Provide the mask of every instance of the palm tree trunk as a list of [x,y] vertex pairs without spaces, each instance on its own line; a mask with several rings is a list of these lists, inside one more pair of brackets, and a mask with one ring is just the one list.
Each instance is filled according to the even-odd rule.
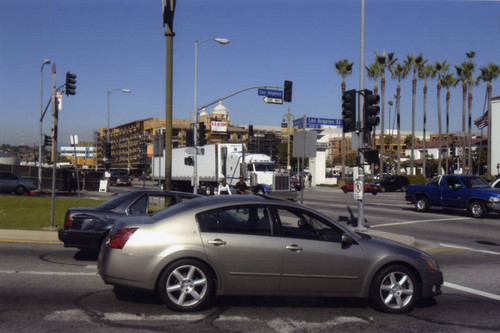
[[380,176],[382,176],[384,172],[384,148],[385,143],[384,139],[385,133],[385,126],[384,128],[385,120],[384,121],[385,113],[385,75],[383,75],[381,79],[381,106],[382,104],[381,113],[381,127],[380,140],[381,144],[380,153],[380,167],[379,172]]
[[424,102],[423,109],[423,158],[422,156],[423,162],[423,168],[422,173],[423,177],[426,177],[426,113],[427,113],[426,109],[427,89],[427,82],[425,82],[423,94],[424,99],[423,104]]
[[472,85],[469,85],[468,104],[468,156],[468,165],[471,171],[472,171],[472,130],[471,126],[472,122],[472,113],[471,115],[472,109],[472,101],[473,97],[472,90]]
[[446,169],[445,174],[449,173],[449,160],[450,156],[449,151],[450,144],[449,139],[449,112],[450,96],[451,98],[450,93],[449,89],[447,90],[446,99],[446,144],[447,150]]
[[[345,178],[345,166],[346,150],[346,146],[345,135],[344,131],[342,131],[341,150],[341,159],[342,167],[341,165],[342,178]],[[342,96],[343,96],[345,92],[346,86],[345,80],[343,78],[341,86],[342,92]]]
[[417,82],[416,75],[414,72],[412,83],[412,134],[411,147],[410,168],[410,174],[414,176],[414,151],[415,131],[415,114],[416,94],[416,88]]
[[461,158],[462,162],[462,174],[464,171],[465,164],[466,160],[465,158],[466,142],[466,107],[467,87],[467,83],[463,81],[462,89],[463,87],[463,94],[462,121],[462,154]]
[[438,79],[437,92],[437,98],[438,106],[437,104],[438,120],[438,131],[439,135],[438,142],[438,164],[437,175],[441,174],[442,158],[441,147],[442,137],[441,139],[442,133],[442,129],[441,108],[440,100],[441,96],[441,83],[440,79]]
[[397,89],[397,175],[401,175],[401,166],[400,157],[401,145],[400,124],[400,95],[401,87],[400,82],[398,82]]
[[488,111],[487,109],[488,115],[488,132],[487,130],[488,136],[487,157],[487,175],[488,179],[491,179],[492,172],[491,171],[492,167],[491,156],[492,152],[491,145],[492,145],[491,138],[492,133],[491,126],[491,122],[492,118],[491,113],[491,106],[492,90],[492,86],[491,82],[487,82],[488,105]]

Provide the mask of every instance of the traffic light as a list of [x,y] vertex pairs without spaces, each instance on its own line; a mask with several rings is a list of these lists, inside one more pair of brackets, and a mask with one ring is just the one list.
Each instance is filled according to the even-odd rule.
[[75,95],[76,93],[76,82],[77,75],[69,72],[67,72],[66,75],[66,95]]
[[185,157],[184,160],[184,164],[190,166],[194,165],[194,160],[192,156],[187,156],[189,157]]
[[342,111],[343,133],[352,132],[356,130],[356,89],[345,91],[342,97]]
[[378,116],[380,109],[379,105],[380,99],[379,95],[374,95],[372,91],[368,90],[364,90],[364,120],[363,124],[364,131],[368,132],[372,132],[373,127],[377,126],[380,122],[380,118]]
[[249,125],[248,130],[249,132],[248,133],[249,139],[253,137],[254,136],[253,125]]
[[204,122],[200,122],[198,125],[198,145],[201,146],[207,144],[206,137],[206,126]]
[[378,164],[379,162],[379,151],[377,150],[368,150],[364,152],[364,158],[366,163],[369,164]]
[[105,157],[109,159],[111,156],[111,143],[105,143],[105,147],[104,145],[105,151]]
[[291,102],[292,100],[292,87],[293,83],[294,82],[285,80],[284,83],[284,96],[283,100],[286,102]]
[[453,141],[450,145],[450,157],[454,157],[456,156],[455,147],[455,142]]

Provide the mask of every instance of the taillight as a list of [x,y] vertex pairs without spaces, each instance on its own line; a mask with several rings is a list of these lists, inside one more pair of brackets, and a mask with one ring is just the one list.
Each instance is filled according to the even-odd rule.
[[110,237],[108,243],[108,247],[113,248],[122,249],[123,247],[129,239],[137,229],[138,228],[122,228],[113,233]]
[[73,222],[73,220],[72,216],[70,216],[66,215],[65,217],[64,226],[67,227],[71,227]]

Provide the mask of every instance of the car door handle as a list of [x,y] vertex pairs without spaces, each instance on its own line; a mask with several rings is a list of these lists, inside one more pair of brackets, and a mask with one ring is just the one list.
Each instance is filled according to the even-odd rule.
[[208,245],[209,244],[217,246],[223,246],[227,244],[226,241],[224,241],[220,239],[216,239],[214,240],[208,241]]
[[293,245],[287,245],[285,248],[288,250],[290,250],[294,252],[300,252],[304,249],[303,248],[295,244],[291,244]]

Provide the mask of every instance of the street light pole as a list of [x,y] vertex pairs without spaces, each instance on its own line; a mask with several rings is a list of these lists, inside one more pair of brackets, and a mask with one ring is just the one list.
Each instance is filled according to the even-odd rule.
[[41,67],[40,84],[40,110],[39,133],[39,140],[40,138],[39,145],[38,168],[38,191],[41,192],[42,187],[42,146],[43,136],[42,131],[43,131],[42,127],[43,115],[43,105],[42,107],[43,101],[43,69],[44,65],[52,63],[47,58],[43,63]]
[[212,40],[217,42],[220,44],[227,44],[230,42],[228,39],[220,38],[209,38],[199,42],[195,40],[195,67],[194,90],[194,102],[195,122],[193,128],[193,139],[195,150],[194,176],[193,193],[197,194],[197,189],[199,184],[198,169],[198,155],[197,146],[198,142],[197,137],[197,131],[199,120],[199,114],[197,106],[197,90],[198,82],[197,84],[198,78],[198,46],[204,42]]
[[[110,94],[116,91],[121,91],[124,93],[130,93],[133,91],[130,89],[119,88],[110,91],[109,89],[107,92],[107,134],[106,143],[109,144],[110,142],[110,137],[109,133],[110,129]],[[105,158],[107,161],[106,155]]]

